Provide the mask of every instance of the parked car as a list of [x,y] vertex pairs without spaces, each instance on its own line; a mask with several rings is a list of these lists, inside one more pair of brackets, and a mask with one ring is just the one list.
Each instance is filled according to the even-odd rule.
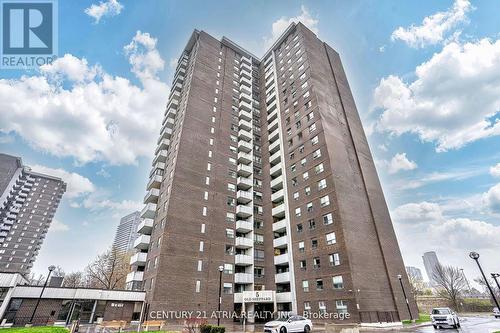
[[495,318],[500,318],[500,310],[496,307],[494,307],[493,310],[493,314]]
[[432,324],[435,329],[440,328],[444,326],[450,326],[454,328],[460,327],[460,322],[458,317],[455,312],[454,312],[449,308],[433,308],[430,314]]
[[282,333],[301,332],[308,333],[312,330],[313,326],[311,320],[305,318],[305,317],[294,315],[287,318],[286,317],[277,319],[266,323],[264,327],[264,333]]

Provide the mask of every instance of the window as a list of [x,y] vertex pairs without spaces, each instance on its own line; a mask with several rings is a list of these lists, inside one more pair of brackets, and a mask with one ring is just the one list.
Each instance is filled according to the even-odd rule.
[[300,223],[296,225],[297,234],[298,233],[299,233],[303,231],[303,225]]
[[231,264],[224,264],[224,268],[223,272],[226,274],[233,274],[233,265]]
[[254,252],[254,256],[255,260],[264,260],[264,251],[262,250],[255,249]]
[[304,190],[305,192],[305,193],[307,196],[311,194],[311,190],[309,186],[307,186],[307,188],[306,186]]
[[320,268],[321,264],[320,266],[320,259],[319,257],[315,257],[314,259],[313,257],[313,267],[316,269]]
[[204,200],[208,200],[208,193],[209,195],[208,191],[204,191]]
[[254,243],[258,244],[262,244],[264,243],[264,239],[263,235],[258,234],[254,234]]
[[205,184],[208,185],[210,184],[210,177],[207,176],[205,180]]
[[336,276],[332,277],[333,288],[336,289],[342,289],[343,287],[343,280],[342,276]]
[[232,283],[224,283],[223,286],[223,293],[226,294],[232,294],[233,292],[233,287]]
[[201,281],[197,280],[196,283],[195,289],[196,293],[199,293],[201,288]]
[[298,200],[299,198],[299,192],[294,192],[293,195],[294,200]]
[[305,292],[309,292],[309,285],[308,280],[303,280],[302,283],[303,291]]
[[332,224],[333,222],[333,215],[330,213],[323,215],[323,223],[326,225]]
[[198,264],[197,269],[198,271],[202,271],[203,267],[203,263],[202,260],[198,260]]
[[301,215],[301,208],[299,207],[295,209],[295,215],[296,217],[300,217]]
[[236,192],[236,185],[231,183],[228,183],[227,187],[228,191],[232,192]]
[[309,173],[308,172],[304,172],[303,175],[303,180],[308,180],[309,178]]
[[299,263],[301,269],[305,270],[307,267],[306,260],[301,260]]
[[310,230],[314,230],[316,225],[315,222],[315,220],[314,219],[310,219],[308,220],[309,228]]
[[312,202],[308,202],[306,208],[307,206],[307,211],[310,212],[314,211],[313,210],[313,204]]
[[233,229],[226,228],[226,237],[231,239],[234,238],[235,234]]
[[199,246],[199,251],[202,252],[204,251],[204,242],[202,241],[200,241]]
[[344,300],[337,300],[336,303],[336,307],[337,313],[344,313],[344,314],[348,313],[347,310],[347,302]]
[[326,308],[326,302],[324,301],[320,301],[318,302],[319,312],[321,314],[326,314],[327,309]]
[[305,250],[305,245],[304,241],[300,241],[298,245],[299,251],[300,252],[304,252]]
[[233,213],[227,212],[226,215],[226,222],[231,223],[233,223],[235,220],[235,214]]
[[326,239],[327,245],[332,245],[336,243],[336,237],[335,232],[331,232],[331,233],[326,234]]
[[324,168],[323,163],[321,163],[315,166],[315,173],[318,174],[324,171]]
[[234,246],[229,244],[226,244],[225,247],[225,253],[228,255],[234,255]]
[[311,245],[312,249],[317,249],[318,247],[318,240],[316,239],[312,239],[311,241]]
[[201,231],[200,231],[202,234],[205,233],[206,226],[205,223],[202,223],[201,226]]
[[207,216],[207,207],[203,207],[202,211],[202,215],[205,216]]
[[323,179],[319,181],[318,184],[318,190],[321,190],[327,187],[326,179]]
[[305,301],[307,302],[304,302],[304,310],[305,312],[309,312],[311,310],[311,306],[309,301]]
[[328,195],[325,196],[320,198],[320,203],[322,208],[323,207],[328,206],[330,204],[329,197]]
[[321,279],[317,279],[316,282],[316,290],[323,290],[323,280]]
[[330,254],[329,257],[330,266],[336,266],[340,265],[340,258],[339,253],[332,253],[334,254]]

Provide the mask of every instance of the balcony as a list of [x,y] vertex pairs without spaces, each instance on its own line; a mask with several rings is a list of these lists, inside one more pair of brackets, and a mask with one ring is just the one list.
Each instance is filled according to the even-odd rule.
[[272,122],[268,124],[268,132],[270,132],[270,133],[274,131],[274,130],[278,128],[278,118],[277,118],[272,121]]
[[[241,101],[246,101],[244,102],[251,103],[252,101],[252,97],[250,95],[250,91],[242,87],[241,89],[240,87],[240,92],[239,97]],[[248,91],[248,93],[245,92]]]
[[279,303],[288,303],[292,302],[292,293],[290,292],[284,292],[280,293],[276,293],[276,302]]
[[165,162],[167,159],[168,151],[164,149],[163,150],[159,150],[154,159],[152,164],[154,165],[155,164],[158,162]]
[[[267,104],[267,109],[268,113],[272,114],[277,108],[277,101],[276,99],[273,101],[268,105]],[[268,119],[269,121],[269,118]]]
[[251,112],[244,110],[240,109],[242,110],[239,110],[239,119],[243,119],[247,121],[251,121],[252,120],[252,116]]
[[134,248],[140,250],[146,250],[149,248],[150,240],[150,236],[148,235],[140,235],[134,242]]
[[270,105],[274,100],[275,102],[276,96],[276,91],[273,91],[270,95],[266,95],[266,105]]
[[271,156],[269,160],[272,165],[274,165],[280,162],[281,160],[281,156],[280,151],[278,151],[272,155]]
[[251,141],[252,139],[252,134],[249,132],[243,129],[239,129],[238,134],[238,138],[247,141]]
[[[171,97],[167,104],[167,109],[168,109],[172,108],[177,109],[179,104],[178,98],[174,98],[173,99],[174,95],[171,95]],[[180,93],[179,96],[180,98]]]
[[243,100],[240,100],[239,104],[239,108],[242,109],[246,110],[250,112],[252,111],[252,105],[250,103]]
[[238,248],[246,249],[247,248],[252,248],[253,246],[253,241],[251,238],[241,237],[236,237],[235,240],[235,247]]
[[165,120],[163,124],[163,126],[169,128],[173,128],[174,126],[175,121],[174,118],[170,117],[166,117],[168,118],[164,118]]
[[141,218],[148,218],[153,219],[155,216],[157,205],[152,203],[149,203],[145,205],[140,214]]
[[165,113],[165,117],[168,118],[170,118],[175,119],[176,113],[177,115],[177,110],[172,108],[171,109],[167,109]]
[[250,153],[251,152],[253,148],[251,143],[247,142],[248,141],[239,140],[238,143],[238,150],[246,153]]
[[171,91],[170,98],[172,100],[178,100],[176,101],[180,100],[181,96],[180,92],[178,91],[173,91],[172,93]]
[[248,221],[241,220],[237,220],[236,223],[236,231],[238,232],[247,233],[253,230],[253,223]]
[[182,84],[178,82],[177,82],[172,86],[171,90],[178,91],[180,92],[182,89]]
[[235,273],[234,276],[234,281],[235,283],[244,284],[250,284],[254,282],[254,278],[253,274],[249,273]]
[[161,169],[159,170],[164,170],[165,168],[165,163],[161,162],[157,162],[159,163],[154,164],[150,172],[149,178],[150,177],[151,179],[151,177],[155,172],[156,170]]
[[153,188],[149,190],[148,191],[145,196],[143,202],[145,204],[152,203],[156,204],[158,200],[159,194],[160,194],[159,189]]
[[253,170],[252,166],[241,164],[240,163],[237,167],[237,173],[239,176],[243,176],[247,177],[252,174]]
[[280,283],[289,283],[290,281],[290,272],[285,272],[283,273],[279,273],[275,275],[275,283],[279,284]]
[[235,263],[236,265],[245,266],[253,265],[253,260],[252,256],[248,255],[238,254],[239,255],[235,255]]
[[289,262],[288,252],[283,254],[274,256],[274,265],[281,265],[288,264]]
[[246,204],[252,201],[253,197],[252,198],[252,193],[249,191],[244,191],[241,190],[237,191],[237,200],[239,203],[243,203]]
[[273,208],[272,209],[272,216],[274,217],[281,218],[285,216],[285,206],[283,203]]
[[275,120],[276,118],[278,113],[277,110],[269,111],[269,107],[268,110],[268,114],[267,119],[268,123],[269,123]]
[[163,128],[161,132],[160,136],[157,142],[158,144],[163,139],[167,139],[171,137],[172,131],[172,129],[170,128]]
[[160,187],[162,180],[162,176],[158,175],[153,175],[150,179],[147,185],[147,190],[149,190],[153,188],[160,188]]
[[281,237],[273,239],[273,247],[276,248],[283,248],[287,247],[287,244],[288,240],[286,235]]
[[272,202],[278,202],[283,200],[284,198],[284,189],[281,189],[274,193],[272,193],[271,198]]
[[279,163],[270,168],[270,174],[273,178],[274,177],[278,176],[282,174],[282,165],[283,164]]
[[280,176],[272,180],[270,184],[272,189],[277,190],[283,188],[283,177],[281,174]]
[[238,124],[239,128],[239,129],[243,129],[247,131],[251,131],[252,129],[252,124],[249,122],[243,119],[240,119]]
[[241,62],[247,64],[249,66],[253,65],[252,64],[251,58],[250,58],[243,56],[241,58]]
[[148,235],[152,235],[151,234],[153,227],[153,223],[154,223],[153,219],[145,218],[147,219],[142,219],[137,228],[137,233]]
[[237,187],[243,189],[243,190],[247,190],[251,188],[252,186],[252,181],[251,179],[242,177],[238,177],[237,180]]
[[275,141],[269,145],[269,150],[270,154],[273,154],[280,150],[280,142],[281,141],[277,140]]
[[238,155],[238,161],[239,163],[248,164],[251,162],[252,162],[252,155],[244,152],[239,152]]
[[236,214],[238,217],[247,218],[251,216],[253,212],[252,207],[251,207],[244,205],[237,205],[236,210]]
[[135,281],[143,281],[143,278],[144,272],[140,271],[134,271],[136,272],[131,272],[127,274],[126,279],[126,283],[132,282]]
[[144,266],[146,263],[147,257],[147,253],[143,252],[138,252],[131,257],[130,261],[130,265]]
[[275,130],[271,133],[270,132],[268,139],[270,144],[271,143],[272,143],[279,138],[279,128],[278,128]]
[[272,224],[273,230],[273,232],[282,232],[286,230],[286,226],[287,224],[285,219],[282,219],[282,220],[275,222]]
[[251,80],[244,76],[241,76],[239,82],[241,85],[245,85],[246,86],[251,87],[252,83],[251,84]]

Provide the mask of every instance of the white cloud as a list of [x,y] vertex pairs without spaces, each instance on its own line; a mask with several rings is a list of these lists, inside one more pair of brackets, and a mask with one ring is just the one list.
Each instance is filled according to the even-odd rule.
[[485,193],[483,195],[484,202],[487,208],[489,208],[491,212],[498,213],[500,213],[500,183],[499,183],[492,187]]
[[70,229],[69,226],[63,223],[58,220],[54,219],[51,223],[49,229],[49,231],[56,232],[62,232],[67,231]]
[[92,211],[97,211],[108,210],[112,211],[116,213],[126,213],[131,212],[142,209],[144,205],[140,202],[129,200],[114,201],[109,199],[109,195],[105,190],[100,190],[90,194],[82,201],[81,206]]
[[489,169],[490,173],[493,177],[500,177],[500,163],[499,163]]
[[433,55],[431,59],[417,67],[415,71],[416,79],[410,83],[406,83],[400,78],[392,75],[382,79],[374,92],[374,107],[383,110],[376,124],[376,129],[396,135],[411,133],[417,134],[423,142],[435,142],[437,151],[441,152],[462,147],[467,144],[483,138],[500,135],[500,120],[494,118],[499,114],[500,106],[500,49],[500,40],[494,41],[484,39],[473,43],[460,44],[453,42],[445,46],[442,51]]
[[417,168],[417,164],[413,161],[409,160],[406,156],[406,153],[397,153],[391,160],[388,164],[388,171],[390,174],[394,174],[399,172],[400,171],[404,171],[413,170]]
[[300,22],[306,26],[317,35],[319,33],[318,26],[319,20],[315,19],[310,13],[306,7],[302,5],[300,14],[294,17],[282,17],[276,21],[272,25],[272,29],[271,36],[267,37],[264,37],[264,48],[267,49],[274,43],[289,26],[292,23],[296,23]]
[[0,79],[0,120],[0,132],[5,133],[15,132],[36,149],[60,157],[73,157],[75,161],[82,164],[94,161],[105,161],[111,164],[135,164],[138,157],[144,156],[150,158],[161,126],[162,113],[169,91],[168,86],[160,81],[156,74],[163,69],[164,64],[156,48],[156,40],[148,34],[138,31],[131,42],[124,49],[130,63],[132,72],[138,79],[139,85],[134,84],[124,77],[109,75],[97,65],[90,66],[86,59],[67,54],[56,60],[53,64],[42,66],[39,75],[22,77],[18,79]]
[[402,223],[408,223],[435,222],[443,219],[441,207],[438,204],[424,201],[419,203],[410,203],[402,205],[396,208],[391,214],[394,219]]
[[110,173],[103,168],[100,169],[100,170],[96,172],[96,174],[103,177],[103,178],[107,178],[111,177]]
[[114,16],[119,15],[122,9],[123,9],[123,5],[118,2],[118,0],[109,0],[105,1],[102,1],[97,4],[93,4],[89,7],[85,9],[85,13],[95,19],[94,23],[98,24],[103,17],[110,17]]
[[169,65],[170,69],[175,70],[176,66],[177,68],[178,62],[178,58],[171,58],[169,62]]
[[422,24],[418,26],[412,25],[409,28],[399,27],[392,33],[391,38],[393,40],[400,40],[414,48],[424,47],[428,45],[436,44],[443,41],[448,33],[459,24],[467,21],[467,13],[473,9],[471,3],[467,0],[456,0],[451,8],[446,11],[436,13],[423,19]]
[[33,171],[61,178],[67,185],[67,189],[64,195],[70,198],[74,198],[83,196],[95,191],[95,187],[93,183],[87,178],[77,173],[73,172],[69,172],[63,169],[59,168],[52,168],[40,165],[33,165],[31,167]]
[[459,218],[455,219],[449,219],[440,224],[430,226],[430,235],[445,235],[446,242],[450,246],[462,249],[473,248],[479,249],[488,248],[496,248],[500,242],[500,227],[483,221],[473,220],[466,218]]

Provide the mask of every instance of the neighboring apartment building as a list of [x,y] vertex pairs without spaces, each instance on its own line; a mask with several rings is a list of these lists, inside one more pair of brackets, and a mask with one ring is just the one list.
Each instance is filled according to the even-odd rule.
[[133,250],[133,246],[135,241],[139,235],[137,232],[137,228],[141,221],[140,212],[136,211],[121,218],[118,226],[116,232],[113,244],[113,248],[119,252],[126,253]]
[[[138,230],[141,234],[134,246],[138,251],[131,259],[132,271],[127,278],[128,287],[145,289],[148,312],[194,310],[209,313],[218,307],[219,265],[222,269],[222,311],[292,311],[298,313],[351,314],[349,321],[360,322],[397,321],[410,318],[397,275],[403,275],[403,283],[410,291],[402,258],[368,144],[338,54],[302,24],[292,24],[261,60],[226,38],[219,40],[202,31],[194,32],[179,60],[153,162]],[[418,312],[414,300],[409,299],[414,319]]]
[[440,264],[436,254],[434,251],[428,251],[430,252],[425,252],[423,256],[422,257],[425,268],[429,281],[431,287],[435,287],[437,284],[434,277],[435,267],[439,265]]
[[21,158],[5,154],[0,154],[0,208],[0,272],[20,273],[26,275],[30,270],[37,256],[62,196],[66,189],[66,184],[59,178],[34,172],[30,168],[23,165]]

